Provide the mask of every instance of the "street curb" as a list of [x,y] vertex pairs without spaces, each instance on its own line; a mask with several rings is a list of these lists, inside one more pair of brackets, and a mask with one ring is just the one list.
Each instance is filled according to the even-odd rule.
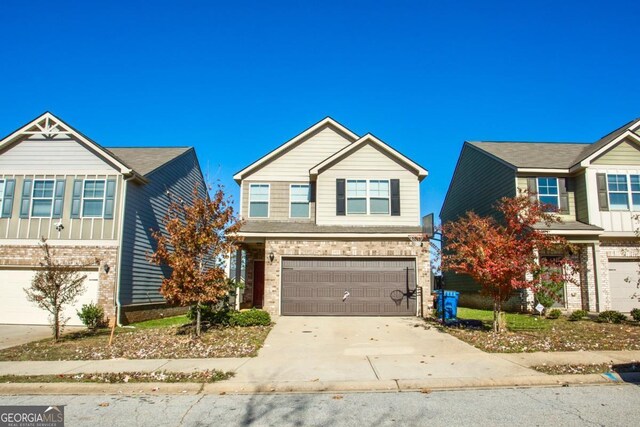
[[116,395],[136,395],[145,394],[149,395],[200,394],[243,394],[349,392],[403,392],[476,389],[509,388],[597,385],[608,385],[623,384],[624,382],[611,380],[599,374],[587,374],[583,375],[551,375],[493,378],[439,378],[408,380],[351,381],[275,382],[271,383],[231,382],[227,381],[207,384],[195,383],[139,383],[117,384],[69,383],[10,383],[0,384],[0,395],[80,395],[93,394]]

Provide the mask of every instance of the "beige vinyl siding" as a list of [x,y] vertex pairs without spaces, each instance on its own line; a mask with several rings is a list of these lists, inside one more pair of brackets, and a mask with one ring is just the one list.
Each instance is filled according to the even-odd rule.
[[[567,193],[569,205],[569,215],[559,215],[563,221],[576,221],[576,216],[575,191],[568,191]],[[517,176],[517,186],[518,190],[527,190],[527,181],[528,177],[533,177],[529,175],[530,176]],[[547,177],[552,177],[559,178],[555,175],[548,175]],[[536,179],[539,176],[535,176]],[[570,179],[567,176],[566,179]]]
[[586,181],[586,174],[582,173],[574,178],[575,180],[575,194],[576,216],[577,220],[588,224],[589,222],[588,200],[587,196]]
[[592,164],[597,165],[640,165],[640,150],[637,144],[626,140],[621,142],[605,153],[593,161]]
[[446,198],[440,215],[443,223],[449,221],[454,220],[469,211],[473,211],[480,215],[488,215],[494,212],[493,207],[498,200],[503,197],[512,197],[516,194],[515,171],[509,167],[476,149],[466,144],[462,151]]
[[[310,184],[309,181],[299,181],[295,182],[279,181],[268,182],[260,181],[243,181],[242,208],[241,216],[246,219],[251,219],[251,221],[284,221],[307,222],[311,222],[315,221],[315,202],[310,202],[310,218],[289,218],[290,208],[290,184]],[[249,198],[250,184],[270,184],[269,211],[269,218],[249,218]]]
[[[367,143],[318,175],[316,196],[317,204],[317,225],[398,225],[415,226],[420,224],[419,180],[416,174],[406,169],[406,166],[393,159],[373,145]],[[400,179],[400,216],[380,215],[365,214],[340,216],[336,216],[336,179],[386,179]]]
[[[18,175],[5,174],[0,176],[0,179],[16,179],[16,184],[11,218],[0,218],[0,239],[38,239],[42,237],[53,240],[117,240],[118,236],[122,189],[122,177],[117,175]],[[71,219],[71,209],[74,179],[116,179],[115,204],[114,208],[113,219],[93,218],[83,218]],[[62,219],[38,218],[20,218],[20,208],[23,183],[25,179],[65,179],[65,188]],[[59,220],[65,228],[60,232],[57,231],[54,226]]]
[[296,181],[304,182],[309,180],[309,169],[329,157],[349,144],[350,140],[344,135],[332,127],[329,126],[322,129],[303,140],[270,162],[260,168],[245,178],[254,181],[262,181],[266,182],[281,181],[291,182]]
[[68,137],[51,139],[44,139],[38,135],[34,135],[19,142],[0,154],[0,173],[41,174],[55,174],[60,175],[72,173],[89,174],[113,174],[115,169],[75,140]]

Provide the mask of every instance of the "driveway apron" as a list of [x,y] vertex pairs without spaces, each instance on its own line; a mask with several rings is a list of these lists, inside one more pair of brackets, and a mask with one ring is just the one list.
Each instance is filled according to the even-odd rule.
[[545,375],[501,358],[481,351],[449,335],[429,326],[419,318],[389,317],[326,317],[290,316],[279,318],[258,356],[251,359],[237,370],[232,382],[305,381],[363,381],[442,378],[486,378]]

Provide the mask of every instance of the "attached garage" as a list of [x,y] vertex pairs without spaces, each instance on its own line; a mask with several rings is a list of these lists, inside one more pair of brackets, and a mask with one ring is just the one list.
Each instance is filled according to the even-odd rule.
[[[29,287],[35,273],[32,269],[2,269],[0,271],[0,287],[2,294],[0,301],[0,324],[20,324],[49,325],[48,312],[40,308],[34,303],[27,300],[24,289]],[[64,313],[64,317],[69,319],[66,325],[81,326],[82,324],[75,311],[85,304],[98,301],[98,270],[82,272],[87,276],[84,283],[85,291],[81,296],[77,298],[75,306],[68,306]]]
[[390,258],[282,258],[282,280],[281,315],[354,316],[415,316],[417,312],[416,259]]
[[640,267],[639,260],[609,260],[609,280],[611,299],[611,309],[623,312],[629,312],[634,308],[640,308],[640,290],[638,286],[640,277],[638,271]]

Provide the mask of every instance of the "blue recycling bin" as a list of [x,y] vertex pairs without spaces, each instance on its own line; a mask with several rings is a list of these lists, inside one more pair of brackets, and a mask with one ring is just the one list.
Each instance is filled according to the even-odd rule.
[[[455,291],[448,291],[444,290],[444,315],[445,321],[450,320],[455,320],[457,317],[457,307],[459,296],[459,292]],[[438,318],[442,318],[442,290],[437,290],[434,292],[436,295],[435,303],[436,307],[436,314]]]

